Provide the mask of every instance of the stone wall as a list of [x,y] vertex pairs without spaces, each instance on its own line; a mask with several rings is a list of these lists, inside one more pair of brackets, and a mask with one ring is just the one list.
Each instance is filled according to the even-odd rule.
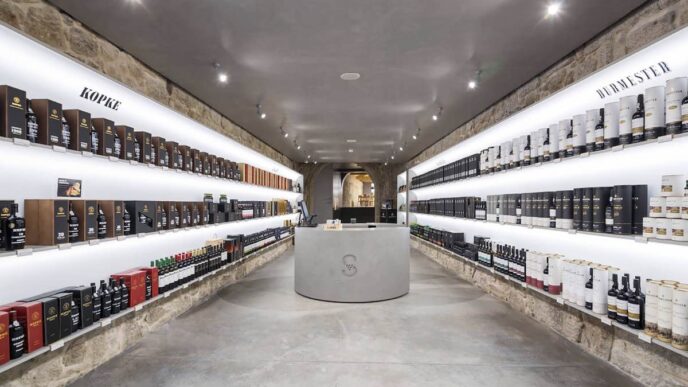
[[226,135],[232,139],[290,168],[294,167],[292,161],[227,118],[205,104],[128,53],[119,48],[46,1],[42,0],[0,0],[0,20],[54,49],[71,57],[138,92],[208,127]]
[[110,326],[98,329],[65,343],[64,347],[38,356],[0,375],[0,386],[24,387],[30,386],[51,387],[64,386],[83,376],[133,345],[146,335],[195,306],[203,302],[223,288],[238,281],[281,255],[291,246],[293,239],[289,238],[248,256],[242,261],[225,267],[215,274],[184,289],[177,290],[167,298],[160,298],[140,310],[114,320]]
[[430,158],[505,119],[512,114],[521,110],[592,74],[615,61],[635,52],[677,29],[688,25],[688,0],[651,0],[568,55],[554,65],[512,92],[419,154],[407,164],[409,168]]
[[620,328],[603,324],[600,319],[567,305],[562,305],[552,298],[531,288],[524,288],[520,284],[493,273],[487,268],[477,265],[433,244],[415,237],[411,237],[411,247],[419,250],[428,257],[456,276],[471,283],[504,302],[514,309],[526,315],[553,330],[589,353],[615,366],[648,386],[688,386],[688,357],[680,355],[668,349],[641,341],[638,337]]

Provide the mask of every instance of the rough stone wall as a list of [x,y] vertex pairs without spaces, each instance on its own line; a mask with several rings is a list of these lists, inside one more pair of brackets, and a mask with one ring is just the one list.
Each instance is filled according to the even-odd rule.
[[131,313],[113,321],[111,325],[97,330],[68,342],[58,350],[43,354],[0,375],[0,385],[11,387],[26,387],[30,386],[51,387],[65,386],[88,373],[133,345],[146,335],[185,312],[194,306],[203,302],[223,288],[238,281],[278,257],[290,247],[292,243],[292,238],[262,249],[235,266],[229,266],[212,276],[185,289],[180,289],[167,298],[161,298],[139,311]]
[[622,329],[605,325],[597,318],[593,317],[567,305],[561,305],[551,298],[529,288],[524,288],[513,281],[504,279],[501,275],[492,273],[483,267],[468,262],[441,248],[415,237],[411,237],[411,247],[417,249],[451,273],[462,279],[467,281],[506,303],[512,308],[528,316],[551,329],[593,355],[610,363],[648,386],[688,386],[688,358],[654,344],[646,343]]
[[83,25],[44,0],[0,0],[0,20],[54,49],[71,57],[140,93],[208,127],[226,135],[232,139],[290,168],[295,167],[291,160],[231,121],[149,67]]
[[512,114],[521,110],[590,75],[608,65],[644,47],[677,29],[688,25],[688,0],[652,0],[595,37],[549,68],[479,114],[419,154],[407,164],[409,168],[430,158],[505,119]]

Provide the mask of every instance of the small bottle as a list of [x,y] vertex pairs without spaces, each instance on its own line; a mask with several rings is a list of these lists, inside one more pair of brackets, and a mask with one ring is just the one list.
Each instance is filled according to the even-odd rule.
[[124,235],[130,235],[132,231],[131,228],[131,216],[125,206],[123,209],[123,231]]
[[68,238],[70,243],[78,242],[79,238],[79,219],[75,212],[73,208],[73,204],[70,200],[69,205],[68,228]]
[[551,157],[550,150],[550,132],[548,127],[546,131],[546,136],[543,142],[543,153],[542,160],[540,161],[545,162],[550,161]]
[[6,244],[5,249],[8,251],[23,249],[25,246],[25,219],[17,215],[18,209],[18,203],[12,203],[12,209],[9,216],[4,221],[3,234],[6,239]]
[[554,200],[550,200],[549,203],[549,227],[552,228],[556,228],[556,201]]
[[93,303],[92,309],[93,321],[95,322],[100,320],[102,308],[101,305],[101,295],[94,282],[89,285],[91,286]]
[[152,280],[151,276],[149,272],[146,272],[145,283],[145,299],[148,300],[152,298]]
[[644,99],[643,94],[639,94],[637,98],[637,102],[636,109],[632,117],[632,142],[635,143],[644,141],[645,139],[644,129],[645,125]]
[[573,133],[573,120],[571,120],[569,130],[566,136],[565,145],[565,149],[566,153],[565,154],[566,157],[572,157],[574,154]]
[[523,158],[520,165],[527,166],[531,164],[531,152],[530,135],[528,135],[527,138],[526,146],[524,147],[523,154]]
[[495,160],[495,166],[494,171],[497,172],[501,171],[502,168],[501,163],[501,146],[499,147],[497,147],[497,154]]
[[612,233],[613,231],[614,220],[613,215],[613,204],[614,190],[612,187],[609,197],[608,202],[605,208],[605,233]]
[[135,136],[134,139],[134,157],[135,161],[140,162],[144,161],[141,158],[141,146]]
[[107,237],[107,219],[102,208],[100,204],[98,204],[97,225],[97,235],[98,239],[103,239]]
[[93,125],[92,124],[90,133],[91,139],[91,151],[94,155],[98,153],[99,143],[99,138],[98,133]]
[[106,318],[110,316],[111,312],[111,306],[112,300],[111,295],[104,280],[100,280],[100,289],[99,293],[101,294],[101,318]]
[[616,302],[618,294],[618,277],[616,273],[612,273],[612,287],[608,291],[608,298],[607,296],[608,304],[608,318],[612,320],[616,320],[617,316],[617,306]]
[[125,280],[124,278],[120,278],[119,281],[119,285],[121,296],[121,303],[120,310],[124,310],[128,308],[129,307],[130,297],[130,293],[129,289],[126,285]]
[[641,293],[640,284],[640,276],[635,276],[633,283],[634,290],[628,300],[628,323],[629,327],[636,329],[644,329],[644,309],[645,299],[644,294]]
[[165,207],[161,207],[161,227],[163,230],[168,229],[168,218],[167,213],[164,208]]
[[114,134],[114,139],[113,156],[119,158],[121,158],[121,140],[116,132]]
[[549,257],[547,257],[546,260],[546,264],[545,268],[543,272],[543,290],[546,292],[550,291],[549,290]]
[[593,267],[589,268],[589,275],[588,280],[585,285],[585,308],[592,311],[593,305]]
[[37,143],[38,139],[39,132],[38,125],[38,120],[36,115],[33,111],[31,107],[31,102],[28,98],[26,101],[27,106],[26,109],[26,138],[32,143]]
[[10,310],[9,315],[9,324],[8,331],[9,329],[10,353],[10,359],[16,359],[22,356],[24,352],[25,348],[25,337],[24,328],[17,319],[15,310]]
[[628,312],[627,314],[628,306],[628,298],[629,294],[628,281],[628,275],[624,274],[622,278],[622,287],[619,291],[616,300],[617,313],[616,316],[616,321],[621,324],[628,324]]
[[604,149],[604,110],[602,107],[599,111],[600,119],[597,124],[595,128],[595,141],[594,150],[599,151]]
[[61,126],[62,144],[65,148],[69,148],[71,143],[71,132],[70,127],[67,121],[63,115],[61,122]]
[[73,298],[71,302],[71,331],[72,333],[76,332],[79,328],[80,316],[80,310],[74,298]]
[[111,316],[120,312],[121,302],[121,292],[119,287],[115,279],[111,278],[109,280],[109,289],[111,289],[112,298],[111,305]]

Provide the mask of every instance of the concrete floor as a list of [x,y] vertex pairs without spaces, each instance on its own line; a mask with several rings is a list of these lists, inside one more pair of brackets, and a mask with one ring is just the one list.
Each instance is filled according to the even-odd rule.
[[638,384],[614,368],[586,353],[566,340],[469,284],[449,275],[433,262],[412,251],[410,293],[398,299],[373,304],[338,304],[315,301],[297,295],[293,290],[293,250],[238,283],[223,290],[213,298],[143,339],[139,344],[77,381],[73,386],[297,386],[563,386],[633,386]]

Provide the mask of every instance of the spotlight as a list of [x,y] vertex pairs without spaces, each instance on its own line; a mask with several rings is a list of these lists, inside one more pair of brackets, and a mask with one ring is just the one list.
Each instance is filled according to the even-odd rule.
[[311,157],[311,155],[308,155],[307,158],[310,159]]
[[265,119],[267,117],[266,113],[261,113],[260,116],[261,119]]
[[421,130],[422,129],[418,128],[416,133],[412,135],[412,139],[415,140],[417,140],[420,135]]
[[388,164],[388,162],[385,162],[384,165],[387,166]]
[[404,149],[401,145],[399,148],[400,151],[403,151]]
[[318,162],[316,161],[318,160],[314,161],[314,164],[316,164],[316,166]]
[[560,12],[561,8],[561,3],[552,3],[547,6],[546,15],[549,17],[557,15]]
[[301,148],[301,146],[299,145],[297,145],[297,150],[300,150]]
[[350,153],[353,153],[354,151],[354,150],[350,148],[349,150],[348,148],[348,152]]
[[413,140],[417,140],[417,135],[415,134],[412,136]]
[[266,113],[262,111],[262,107],[259,103],[257,106],[256,104],[257,113],[260,119],[264,119],[268,116],[267,115]]
[[219,73],[218,76],[218,81],[221,83],[227,83],[229,78],[228,74],[226,73]]
[[395,156],[393,155],[390,157],[393,161],[395,158]]
[[432,117],[433,121],[437,121],[439,117],[437,116],[439,115],[433,114]]
[[477,82],[472,80],[468,82],[468,88],[471,89],[475,89],[477,86]]
[[437,121],[441,115],[443,111],[443,108],[440,106],[437,113],[436,113],[432,115],[432,119],[433,121]]

